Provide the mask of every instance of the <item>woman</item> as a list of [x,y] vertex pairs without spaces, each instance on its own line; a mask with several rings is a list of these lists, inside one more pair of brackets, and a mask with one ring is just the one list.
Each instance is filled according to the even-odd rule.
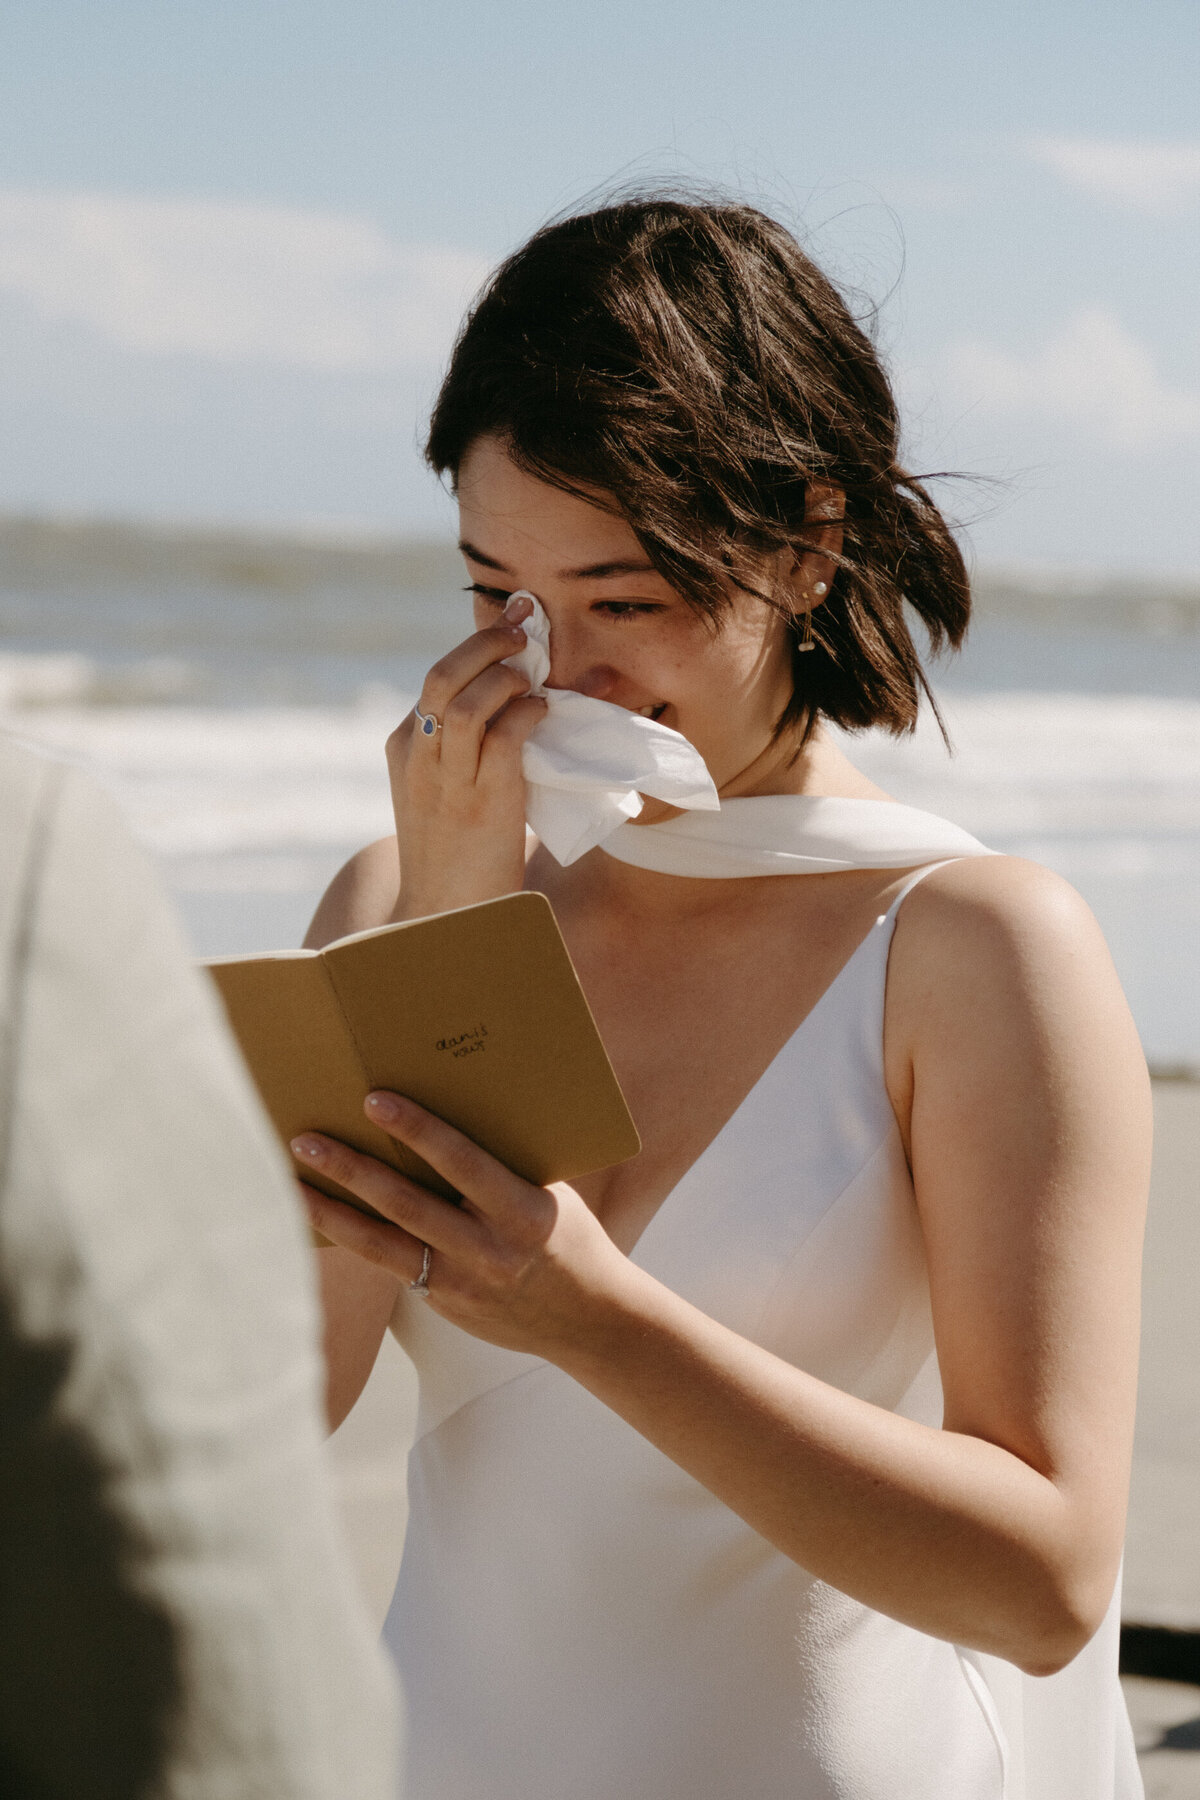
[[[926,491],[899,467],[893,399],[873,350],[832,288],[783,229],[751,208],[649,199],[550,226],[498,271],[463,331],[434,414],[428,456],[455,484],[478,631],[429,672],[418,708],[388,743],[398,834],[355,857],[321,902],[310,942],[531,887],[550,898],[644,1142],[632,1162],[548,1191],[533,1188],[402,1097],[373,1095],[370,1116],[441,1171],[466,1197],[461,1211],[342,1146],[310,1136],[297,1149],[395,1223],[378,1223],[311,1192],[324,1252],[334,1421],[353,1405],[390,1318],[422,1377],[408,1544],[387,1634],[402,1666],[410,1715],[409,1800],[725,1799],[1122,1800],[1141,1791],[1116,1678],[1117,1584],[1134,1401],[1139,1252],[1149,1138],[1146,1069],[1109,960],[1090,914],[1057,878],[891,802],[848,763],[823,724],[912,729],[923,682],[903,603],[938,647],[964,635],[969,589],[959,553]],[[551,625],[551,687],[577,689],[673,727],[701,751],[723,803],[701,832],[659,803],[566,869],[525,840],[521,747],[545,709],[510,665],[531,606],[535,593]]]

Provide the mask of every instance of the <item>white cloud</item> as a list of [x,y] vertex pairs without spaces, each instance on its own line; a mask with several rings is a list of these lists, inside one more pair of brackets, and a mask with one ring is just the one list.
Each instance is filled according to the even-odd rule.
[[1032,157],[1050,168],[1069,184],[1101,198],[1141,211],[1162,216],[1177,214],[1200,202],[1200,141],[1166,142],[1091,139],[1041,135],[1028,140],[1026,147]]
[[230,363],[283,363],[326,372],[383,371],[435,362],[445,355],[465,303],[488,270],[483,258],[451,248],[399,243],[366,218],[251,204],[121,197],[94,193],[59,194],[0,189],[0,292],[24,303],[44,318],[74,322],[133,352],[152,356],[183,355]]
[[1129,333],[1113,314],[1099,306],[1080,310],[1037,351],[1017,356],[981,340],[963,340],[950,347],[946,357],[949,375],[963,403],[997,415],[1022,416],[1082,426],[1096,432],[1115,448],[1137,451],[1200,435],[1200,393],[1172,388],[1162,380],[1149,350]]

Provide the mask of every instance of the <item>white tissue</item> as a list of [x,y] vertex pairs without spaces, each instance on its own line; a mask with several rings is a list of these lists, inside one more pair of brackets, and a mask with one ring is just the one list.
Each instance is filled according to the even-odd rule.
[[687,810],[720,811],[718,794],[701,755],[685,737],[650,718],[572,690],[545,688],[550,669],[549,623],[537,598],[523,589],[519,593],[533,602],[533,614],[522,625],[527,640],[525,648],[506,661],[529,679],[532,694],[546,699],[547,711],[523,746],[523,772],[527,783],[526,817],[530,828],[561,865],[568,866],[641,811],[645,794]]

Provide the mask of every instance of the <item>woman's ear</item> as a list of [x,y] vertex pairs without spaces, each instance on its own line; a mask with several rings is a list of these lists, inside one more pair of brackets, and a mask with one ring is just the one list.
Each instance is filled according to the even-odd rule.
[[807,484],[803,539],[804,547],[796,554],[790,580],[797,614],[809,612],[826,599],[833,585],[843,544],[844,531],[845,491],[838,483],[813,479]]

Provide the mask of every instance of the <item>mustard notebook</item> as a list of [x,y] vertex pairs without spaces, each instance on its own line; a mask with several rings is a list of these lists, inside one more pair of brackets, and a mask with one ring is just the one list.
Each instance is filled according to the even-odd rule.
[[[538,893],[521,893],[432,917],[383,927],[338,940],[319,951],[299,950],[212,960],[207,964],[268,1112],[285,1143],[305,1129],[318,1130],[367,1152],[449,1198],[454,1191],[420,1159],[370,1123],[363,1111],[364,1097],[375,1087],[406,1094],[459,1129],[520,1175],[539,1184],[580,1176],[637,1154],[638,1136],[547,900]],[[327,1178],[306,1167],[305,1179],[329,1194],[370,1210]]]

